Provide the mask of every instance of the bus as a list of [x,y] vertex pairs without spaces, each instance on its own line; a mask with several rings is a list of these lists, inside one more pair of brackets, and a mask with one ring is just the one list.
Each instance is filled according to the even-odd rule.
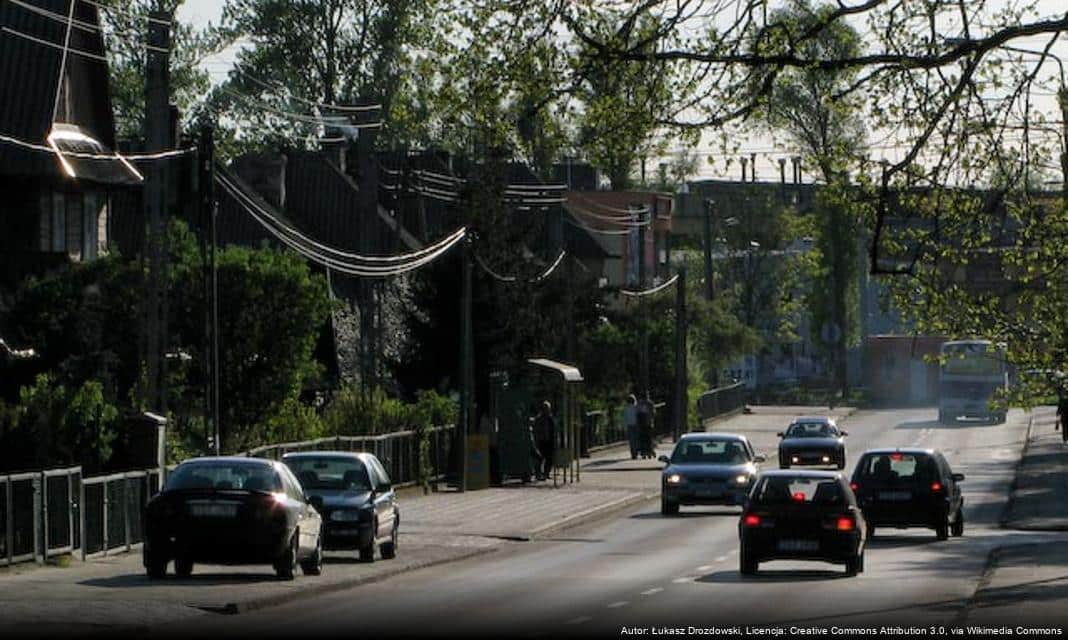
[[981,418],[1002,424],[1006,417],[1006,408],[996,408],[991,404],[999,390],[1008,391],[1008,371],[1005,345],[986,340],[960,340],[944,342],[941,348],[939,418],[941,424],[954,423],[960,418]]

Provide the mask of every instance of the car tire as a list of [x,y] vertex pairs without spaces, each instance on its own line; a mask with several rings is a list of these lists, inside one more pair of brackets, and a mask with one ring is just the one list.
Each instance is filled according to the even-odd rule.
[[377,533],[377,522],[375,522],[374,529],[372,532],[371,539],[367,546],[359,548],[358,551],[359,561],[366,563],[373,563],[375,559],[375,554],[377,543],[375,537]]
[[874,538],[876,531],[876,526],[870,524],[866,526],[866,539],[870,541],[870,540]]
[[286,550],[274,563],[274,568],[277,576],[282,579],[289,580],[293,580],[296,574],[298,549],[299,531],[295,531]]
[[146,551],[144,555],[144,562],[148,579],[156,580],[165,578],[168,561],[166,557],[157,552]]
[[780,460],[780,468],[783,469],[790,469],[791,463],[785,460],[781,459]]
[[949,528],[948,517],[942,520],[942,522],[938,523],[935,528],[936,536],[937,540],[942,541],[947,540],[949,536]]
[[192,573],[194,564],[192,558],[179,556],[175,558],[174,562],[175,570],[175,574],[179,577],[185,578],[190,576]]
[[845,564],[845,571],[847,576],[855,576],[863,570],[863,554],[859,554],[849,559],[848,558]]
[[742,575],[755,575],[758,571],[759,563],[751,557],[751,554],[744,543],[741,546],[739,556],[739,570]]
[[317,538],[317,543],[316,548],[312,555],[305,560],[301,562],[301,570],[304,575],[315,576],[321,575],[322,571],[323,557],[323,550],[322,533]]
[[964,520],[963,511],[962,509],[958,511],[957,519],[951,524],[951,533],[953,537],[959,537],[963,536],[964,530]]
[[383,559],[395,559],[398,543],[398,523],[395,521],[391,535],[390,541],[381,545],[381,554]]
[[661,502],[661,513],[665,516],[671,516],[678,515],[679,511],[679,504],[662,497]]
[[846,464],[846,457],[845,452],[842,452],[838,458],[836,463],[837,469],[841,470],[845,468]]

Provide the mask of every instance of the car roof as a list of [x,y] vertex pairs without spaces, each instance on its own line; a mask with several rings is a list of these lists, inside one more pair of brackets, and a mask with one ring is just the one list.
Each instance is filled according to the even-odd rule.
[[800,423],[816,423],[835,424],[835,420],[833,418],[826,416],[797,416],[791,422],[791,424]]
[[885,448],[876,448],[867,450],[861,455],[867,455],[871,454],[876,455],[882,455],[895,453],[932,455],[938,453],[936,450],[928,448],[912,447],[893,448],[887,447]]
[[284,454],[282,459],[319,458],[352,459],[358,459],[362,461],[371,455],[365,452],[331,451],[305,451],[303,452],[293,452]]
[[796,477],[818,479],[839,479],[843,477],[842,473],[835,471],[802,470],[784,469],[772,469],[760,473],[761,476],[772,477]]
[[680,440],[707,440],[711,439],[734,440],[747,440],[746,436],[740,434],[721,432],[695,432],[683,434]]
[[270,459],[241,456],[207,456],[203,457],[196,457],[184,460],[179,464],[194,463],[215,463],[224,464],[243,463],[256,464],[264,466],[273,466],[275,461]]

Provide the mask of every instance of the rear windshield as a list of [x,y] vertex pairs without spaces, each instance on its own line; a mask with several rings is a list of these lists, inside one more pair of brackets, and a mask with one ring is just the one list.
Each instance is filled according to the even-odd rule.
[[282,483],[279,474],[272,467],[261,464],[234,462],[205,462],[201,463],[182,463],[170,475],[166,483],[165,490],[211,489],[219,490],[241,490],[265,492],[282,492]]
[[815,478],[778,476],[774,477],[764,476],[754,489],[751,502],[759,504],[812,504],[825,505],[844,504],[845,496],[841,486],[837,480]]
[[932,457],[922,454],[890,453],[888,454],[875,454],[864,457],[859,466],[860,473],[859,478],[863,481],[872,481],[877,483],[902,484],[926,483],[938,478],[936,463]]
[[336,490],[367,491],[371,489],[368,471],[363,463],[359,459],[353,458],[325,457],[305,457],[285,459],[285,463],[297,477],[305,490]]
[[819,422],[804,422],[791,425],[787,431],[786,436],[792,438],[819,437],[831,437],[837,435],[836,429],[828,424]]
[[733,440],[700,440],[698,441],[683,441],[676,446],[671,459],[672,463],[739,464],[743,464],[750,461],[743,443]]

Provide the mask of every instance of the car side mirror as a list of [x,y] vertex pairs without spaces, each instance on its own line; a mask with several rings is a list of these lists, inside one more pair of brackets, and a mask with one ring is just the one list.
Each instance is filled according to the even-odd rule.
[[782,438],[784,437],[784,432],[779,432],[775,435],[777,435],[777,437]]
[[755,456],[754,455],[753,461],[757,463],[762,463],[766,461],[766,456],[759,454]]
[[839,433],[843,436],[847,436],[849,435],[848,431],[843,430]]
[[314,507],[317,511],[322,512],[324,504],[322,496],[316,495],[308,496],[306,493],[305,495],[306,501]]
[[961,473],[954,473],[953,475],[952,473],[952,478],[955,482],[959,482],[965,480],[965,475]]
[[665,464],[669,464],[670,460],[668,456],[664,455],[660,455],[657,460]]

